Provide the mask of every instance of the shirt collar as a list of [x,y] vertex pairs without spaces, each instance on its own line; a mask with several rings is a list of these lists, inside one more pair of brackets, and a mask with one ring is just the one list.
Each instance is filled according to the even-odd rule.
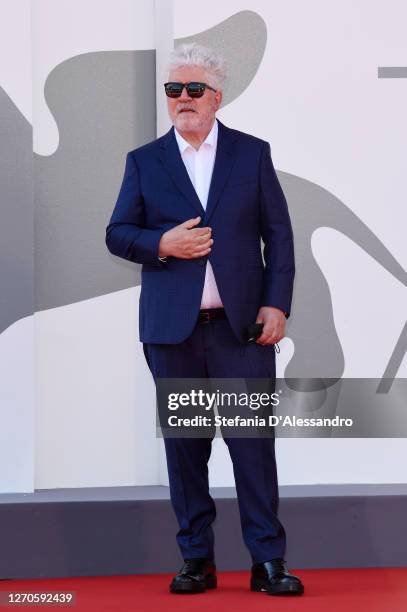
[[[206,138],[201,145],[206,144],[212,146],[216,146],[218,133],[218,123],[216,117],[213,124],[211,129]],[[179,133],[174,126],[174,131],[175,135],[181,155],[185,152],[185,150],[189,147],[196,151]]]

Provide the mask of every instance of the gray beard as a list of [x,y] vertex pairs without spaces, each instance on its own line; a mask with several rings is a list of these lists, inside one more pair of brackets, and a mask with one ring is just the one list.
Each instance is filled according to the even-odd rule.
[[186,121],[180,116],[182,115],[177,115],[176,119],[174,124],[176,128],[183,130],[192,132],[195,131],[199,131],[205,128],[206,125],[210,125],[212,121],[212,116],[207,115],[204,117],[196,117],[192,114],[186,117]]

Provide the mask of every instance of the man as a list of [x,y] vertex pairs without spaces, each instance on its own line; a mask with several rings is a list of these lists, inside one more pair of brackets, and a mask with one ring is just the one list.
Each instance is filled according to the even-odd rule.
[[[169,114],[174,126],[164,136],[127,154],[125,174],[116,205],[106,231],[106,244],[111,253],[142,265],[142,284],[140,300],[140,336],[148,364],[155,380],[162,378],[275,378],[275,344],[284,337],[286,319],[290,311],[294,273],[294,257],[292,231],[286,201],[273,167],[268,142],[226,127],[214,117],[221,103],[225,71],[224,61],[209,49],[193,43],[179,47],[171,56],[168,81],[165,85]],[[274,438],[247,438],[225,437],[233,464],[244,540],[253,558],[251,589],[272,594],[302,594],[303,586],[299,578],[289,573],[284,560],[286,541],[284,528],[277,517],[278,491]],[[211,450],[211,438],[164,438],[171,498],[180,528],[176,537],[185,563],[170,585],[171,593],[202,592],[217,585],[212,524],[217,512],[209,492],[207,465]],[[264,324],[257,342],[247,343],[247,328],[255,322]],[[264,266],[261,252],[261,238],[264,243]]]

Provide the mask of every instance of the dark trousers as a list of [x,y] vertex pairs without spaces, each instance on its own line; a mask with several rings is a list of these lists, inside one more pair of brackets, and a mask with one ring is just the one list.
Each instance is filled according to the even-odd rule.
[[[197,323],[191,335],[181,344],[144,344],[144,350],[149,367],[155,380],[159,378],[275,378],[275,354],[273,345],[264,346],[254,343],[245,346],[238,342],[228,322],[224,319],[201,323]],[[254,563],[285,556],[286,538],[284,529],[277,516],[279,498],[274,439],[269,437],[223,437],[232,459],[243,537]],[[179,525],[177,541],[184,559],[201,557],[214,558],[214,537],[212,527],[216,514],[215,504],[209,493],[207,466],[211,451],[212,438],[164,438],[169,478],[171,500]]]

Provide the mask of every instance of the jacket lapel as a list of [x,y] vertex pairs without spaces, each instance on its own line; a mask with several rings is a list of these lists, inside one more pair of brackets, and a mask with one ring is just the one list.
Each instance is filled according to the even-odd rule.
[[213,213],[219,201],[222,192],[228,179],[235,159],[236,147],[233,142],[236,140],[236,133],[225,126],[218,120],[218,135],[216,155],[209,192],[205,216],[205,224]]
[[184,195],[203,219],[205,214],[205,210],[202,206],[191,181],[180,153],[174,133],[174,127],[172,127],[162,140],[160,152],[161,159],[164,166],[178,188]]
[[230,174],[234,162],[234,158],[236,150],[234,143],[236,139],[236,133],[225,126],[218,119],[218,133],[217,146],[214,165],[207,203],[206,212],[199,199],[183,162],[174,133],[174,127],[171,128],[163,138],[160,144],[160,155],[162,163],[178,188],[185,196],[198,213],[206,223],[214,211]]

